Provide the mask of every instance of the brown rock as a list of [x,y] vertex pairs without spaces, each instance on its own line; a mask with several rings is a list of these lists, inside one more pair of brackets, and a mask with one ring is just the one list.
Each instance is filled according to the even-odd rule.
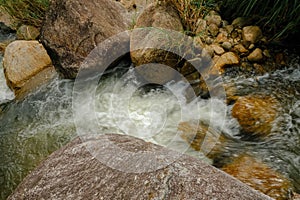
[[191,122],[181,122],[178,126],[178,130],[182,132],[181,133],[180,135],[193,149],[197,151],[201,151],[206,154],[207,158],[214,159],[217,155],[221,153],[222,149],[225,147],[227,139],[225,138],[223,134],[217,131],[211,127],[206,124],[202,122],[198,124],[195,122],[189,121]]
[[257,48],[255,50],[249,54],[247,58],[248,58],[249,61],[254,62],[258,62],[262,60],[263,58],[263,53],[261,49]]
[[234,50],[239,53],[242,54],[248,53],[248,51],[242,44],[238,44],[234,46]]
[[[4,56],[3,60],[3,64],[4,70],[8,85],[15,92],[16,96],[21,88],[23,94],[35,85],[31,83],[31,87],[29,87],[28,81],[34,78],[39,73],[45,70],[49,72],[48,74],[53,74],[54,72],[52,69],[50,73],[48,68],[54,69],[53,68],[50,58],[47,53],[42,44],[38,43],[38,41],[18,41],[11,42],[7,47]],[[43,79],[47,80],[48,78],[44,77]]]
[[33,40],[37,39],[40,34],[40,32],[36,27],[27,25],[23,25],[19,27],[17,31],[17,35],[16,35],[18,40]]
[[265,49],[263,52],[263,55],[269,58],[271,58],[271,54],[270,54],[269,50]]
[[[167,33],[166,30],[182,31],[183,29],[181,22],[176,10],[168,3],[154,3],[149,5],[139,17],[137,21],[136,28],[141,27],[154,27],[158,29],[149,29],[149,31],[145,30],[144,32],[138,31],[133,31],[131,35],[130,48],[130,54],[132,61],[139,71],[139,66],[150,63],[158,63],[163,64],[176,69],[178,64],[180,60],[180,57],[174,53],[171,53],[173,49],[178,49],[178,45],[182,45],[180,42],[181,38],[179,33],[172,34],[172,32]],[[165,80],[165,82],[161,82],[162,84],[174,79],[175,73],[177,73],[173,70],[165,69],[161,67],[153,71],[153,77],[157,77],[161,80]],[[143,77],[148,81],[153,81],[153,79],[149,80],[149,74],[147,77]],[[147,72],[143,72],[143,76],[148,73]],[[189,42],[193,42],[192,37]],[[163,31],[159,28],[166,29]],[[165,51],[170,49],[171,52]],[[153,48],[149,48],[150,45]]]
[[226,30],[228,34],[232,34],[231,33],[234,29],[233,25],[228,25],[224,27]]
[[[82,62],[86,57],[95,47],[106,39],[112,36],[124,31],[128,28],[130,21],[128,17],[126,9],[118,2],[107,0],[88,0],[84,1],[62,0],[56,0],[51,3],[45,18],[44,24],[41,31],[41,41],[47,49],[54,63],[54,65],[61,74],[62,75],[67,78],[75,78],[82,63]],[[125,41],[124,44],[118,44],[120,45],[129,45],[129,41]],[[112,44],[112,46],[116,46],[117,44]]]
[[219,33],[216,38],[215,41],[217,43],[222,43],[228,41],[228,37],[227,39],[228,34],[226,33]]
[[212,44],[214,41],[215,40],[211,37],[210,36],[206,36],[205,39],[205,43],[208,45]]
[[263,136],[270,134],[274,121],[278,114],[280,106],[279,102],[274,98],[270,96],[262,96],[255,95],[251,96],[247,96],[241,97],[237,100],[232,109],[232,114],[238,121],[242,128],[242,131],[246,134],[254,135]]
[[145,7],[147,7],[151,2],[152,4],[153,0],[120,0],[120,2],[131,14],[132,12],[132,17],[134,17],[134,14],[137,15],[141,13]]
[[197,28],[195,33],[196,35],[203,34],[204,34],[207,28],[207,24],[206,20],[205,20],[201,18],[199,20],[198,18],[197,24]]
[[300,200],[300,194],[296,193],[294,193],[293,196],[292,200]]
[[226,52],[228,53],[224,53],[218,60],[215,64],[213,68],[214,68],[214,72],[223,73],[224,71],[224,67],[226,66],[235,65],[239,64],[239,60],[240,60],[238,56],[235,53],[231,52]]
[[228,164],[221,169],[231,175],[253,188],[264,193],[265,194],[275,199],[281,200],[288,199],[290,195],[288,191],[292,189],[292,185],[290,181],[285,177],[271,168],[261,161],[252,157],[248,155],[240,155],[231,162],[233,163]]
[[172,6],[170,3],[153,3],[148,6],[138,18],[137,21],[135,28],[146,27],[154,27],[172,30],[179,31],[183,31],[183,27],[181,23],[181,21],[177,12]]
[[211,24],[208,26],[208,30],[212,36],[215,36],[213,37],[217,36],[218,32],[219,34],[219,29],[217,25],[215,24]]
[[212,14],[214,15],[209,15],[204,19],[206,20],[208,25],[214,24],[218,26],[219,28],[222,22],[221,16],[219,15]]
[[215,44],[211,44],[213,45],[210,45],[216,54],[220,55],[226,52],[224,50],[221,46]]
[[253,44],[257,43],[263,36],[262,33],[261,29],[257,26],[246,26],[248,27],[244,27],[242,32],[242,36],[244,41],[249,42]]
[[[167,149],[141,140],[130,136],[110,134],[91,137],[82,143],[80,139],[75,140],[51,155],[35,169],[32,173],[28,175],[11,196],[7,200],[18,199],[109,199],[207,199],[229,199],[233,197],[237,199],[250,200],[271,199],[266,196],[239,182],[200,160],[186,155],[182,155]],[[99,157],[108,158],[109,162],[101,162],[91,155],[84,145],[92,145],[99,148]],[[118,166],[118,162],[120,169],[143,169],[148,166],[154,169],[150,172],[132,173],[108,167],[112,165]],[[165,162],[169,163],[169,158],[179,158],[164,167],[155,168]],[[114,150],[117,146],[119,150]],[[112,147],[109,143],[113,143]],[[136,157],[145,154],[144,156]]]
[[251,50],[255,48],[255,45],[254,44],[250,44],[248,47],[249,50]]

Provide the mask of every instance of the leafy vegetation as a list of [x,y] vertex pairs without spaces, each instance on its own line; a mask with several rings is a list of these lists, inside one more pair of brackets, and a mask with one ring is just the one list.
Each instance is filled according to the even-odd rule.
[[292,34],[299,33],[300,23],[300,0],[264,0],[266,1],[258,0],[224,0],[221,2],[222,6],[221,12],[224,16],[232,19],[236,17],[249,17],[254,18],[258,25],[262,27],[266,33],[268,33],[274,37],[271,39],[283,39]]
[[49,0],[0,0],[0,10],[5,11],[15,19],[17,23],[31,25],[36,27],[40,27],[46,11],[49,5]]

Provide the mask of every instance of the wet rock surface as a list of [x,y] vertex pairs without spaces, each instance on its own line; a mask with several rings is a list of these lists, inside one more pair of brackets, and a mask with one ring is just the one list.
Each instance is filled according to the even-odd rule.
[[280,110],[280,105],[278,101],[274,98],[270,96],[250,95],[249,96],[239,97],[235,103],[232,109],[232,116],[237,119],[242,128],[242,132],[246,134],[260,136],[265,136],[271,133],[272,128],[276,118]]
[[271,197],[279,200],[290,199],[291,195],[291,191],[292,185],[290,181],[285,177],[268,166],[261,161],[251,156],[247,155],[239,155],[238,157],[234,158],[232,162],[222,167],[222,170],[235,177],[253,188],[262,192],[270,196]]
[[[80,139],[77,139],[52,154],[21,183],[16,190],[8,199],[104,199],[211,199],[215,198],[220,199],[270,199],[218,170],[212,166],[208,165],[197,159],[184,155],[177,160],[166,167],[147,173],[127,173],[110,168],[100,162],[92,156],[85,147],[85,143],[92,142],[100,148],[107,139],[124,150],[136,153],[139,152],[156,152],[158,149],[162,154],[171,152],[164,148],[129,136],[110,134],[98,136],[90,141],[86,141],[82,144]],[[105,152],[109,155],[112,152]]]

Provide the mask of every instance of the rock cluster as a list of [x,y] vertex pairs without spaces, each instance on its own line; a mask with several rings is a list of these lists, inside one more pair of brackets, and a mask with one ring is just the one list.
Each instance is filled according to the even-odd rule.
[[239,67],[246,71],[251,71],[257,74],[262,74],[273,69],[276,64],[275,60],[271,56],[267,46],[267,39],[263,35],[261,29],[257,26],[249,26],[247,19],[241,18],[236,18],[230,25],[226,20],[222,20],[221,16],[214,11],[213,11],[203,19],[199,19],[197,25],[198,27],[195,33],[197,37],[201,38],[202,43],[204,43],[204,49],[209,52],[215,63],[213,71],[223,74],[228,67]]

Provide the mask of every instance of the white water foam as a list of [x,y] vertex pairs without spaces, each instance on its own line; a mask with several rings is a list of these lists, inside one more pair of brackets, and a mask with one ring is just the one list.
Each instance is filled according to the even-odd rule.
[[6,83],[6,80],[4,74],[2,60],[2,56],[0,56],[0,103],[3,102],[14,99],[14,94],[9,88]]

